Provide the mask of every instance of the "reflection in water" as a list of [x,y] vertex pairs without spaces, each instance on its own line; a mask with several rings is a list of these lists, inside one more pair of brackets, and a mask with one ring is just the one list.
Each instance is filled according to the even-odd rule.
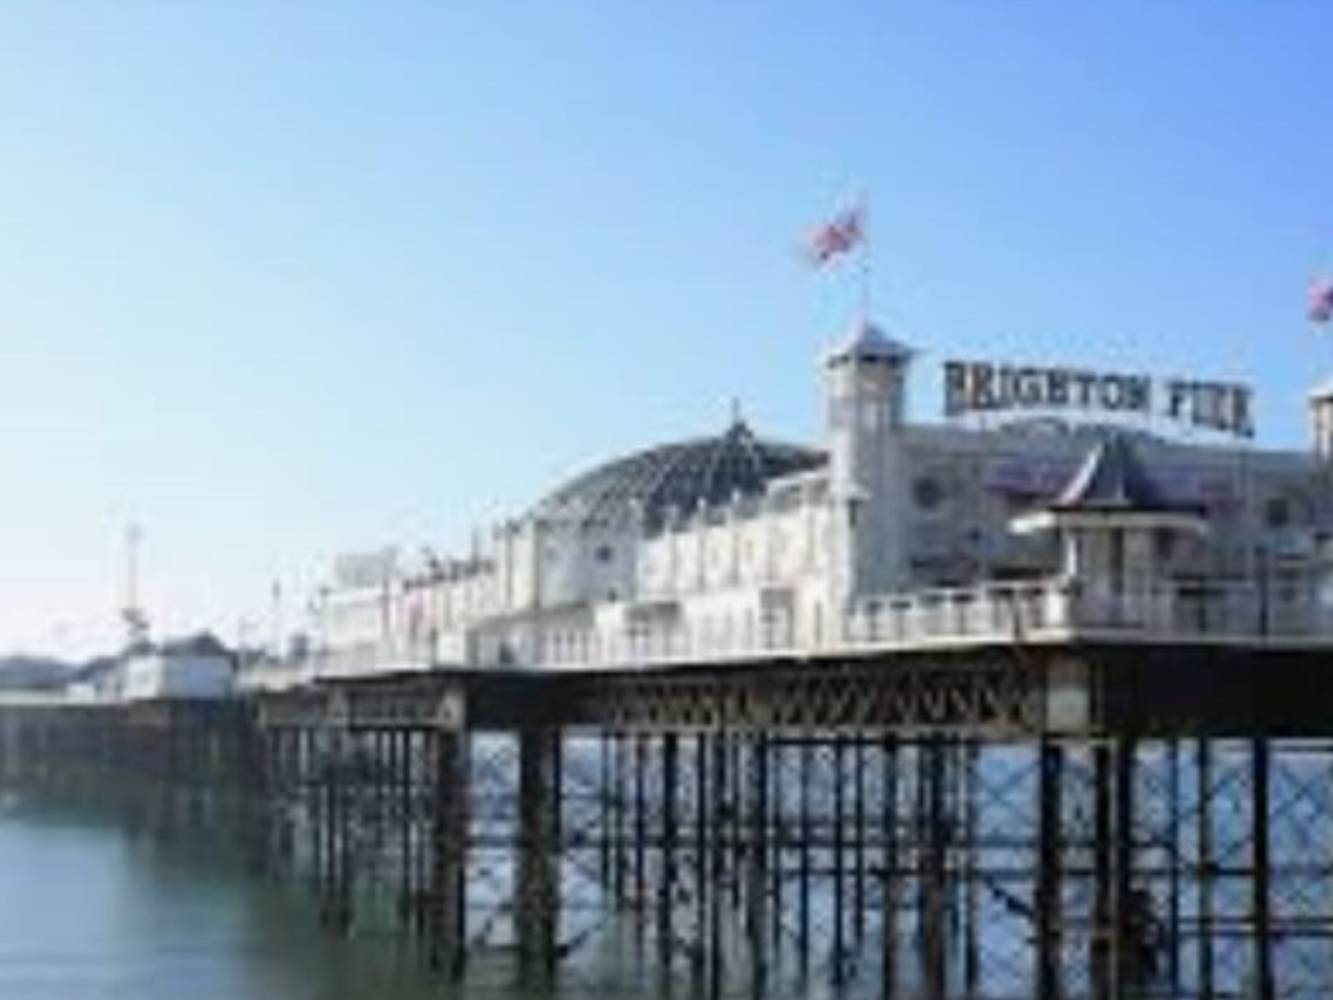
[[345,941],[321,932],[301,885],[268,885],[245,877],[203,850],[163,849],[92,816],[35,809],[9,801],[0,811],[0,996],[8,1000],[54,1000],[115,998],[129,1000],[330,1000],[371,997],[398,1000],[441,995],[441,983],[401,938],[379,937]]

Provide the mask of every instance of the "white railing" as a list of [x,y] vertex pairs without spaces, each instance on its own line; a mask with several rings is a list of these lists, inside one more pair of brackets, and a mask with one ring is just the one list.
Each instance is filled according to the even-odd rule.
[[1077,601],[1077,627],[1081,634],[1142,636],[1150,640],[1176,641],[1197,640],[1248,643],[1333,643],[1333,609],[1320,603],[1310,587],[1267,586],[1252,582],[1180,585],[1158,588],[1142,594],[1082,594]]
[[236,676],[236,687],[242,691],[272,691],[289,689],[309,682],[313,671],[311,662],[289,662],[259,661],[252,663],[244,663],[239,666]]
[[1045,580],[1028,583],[980,585],[970,588],[928,590],[864,598],[821,633],[801,634],[791,614],[770,616],[750,629],[699,629],[685,620],[659,625],[638,625],[619,630],[592,630],[566,635],[544,647],[551,654],[537,666],[611,668],[850,653],[1020,643],[1102,641],[1333,645],[1333,610],[1317,603],[1310,589],[1263,588],[1251,583],[1165,586],[1138,593],[1091,592],[1075,581]]
[[[701,623],[686,617],[622,628],[566,627],[538,630],[515,654],[515,666],[556,669],[631,669],[643,667],[862,654],[883,651],[1088,641],[1173,643],[1333,645],[1333,609],[1317,603],[1312,587],[1261,586],[1254,582],[1162,586],[1141,592],[1115,593],[1091,589],[1077,581],[1050,579],[1020,583],[989,583],[967,588],[923,590],[861,598],[847,613],[822,623],[800,622],[789,612],[774,613],[743,623]],[[431,664],[413,651],[373,646],[328,653],[307,666],[241,678],[241,687],[283,687],[316,679],[430,668]],[[495,665],[459,636],[453,664],[485,669]]]
[[1073,617],[1073,589],[1059,580],[1019,584],[990,584],[969,588],[927,590],[862,599],[845,618],[840,644],[854,646],[923,646],[964,640],[974,642],[1019,641],[1050,636],[1066,636]]
[[243,690],[282,690],[322,680],[398,672],[427,671],[442,665],[454,667],[467,665],[473,658],[468,637],[463,631],[449,631],[430,636],[422,636],[412,641],[367,641],[316,653],[299,662],[264,660],[242,665],[237,674],[237,687]]

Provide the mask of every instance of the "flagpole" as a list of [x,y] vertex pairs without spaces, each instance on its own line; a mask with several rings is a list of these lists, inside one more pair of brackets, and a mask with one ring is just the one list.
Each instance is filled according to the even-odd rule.
[[861,217],[862,232],[861,237],[860,272],[860,297],[861,319],[863,327],[871,323],[870,307],[871,303],[871,249],[869,208],[867,196],[862,192],[858,199],[858,211]]
[[822,268],[830,261],[854,250],[858,252],[860,326],[870,324],[871,288],[871,262],[867,223],[868,217],[868,199],[863,191],[857,198],[850,210],[845,210],[811,232],[806,238],[805,255],[814,268]]

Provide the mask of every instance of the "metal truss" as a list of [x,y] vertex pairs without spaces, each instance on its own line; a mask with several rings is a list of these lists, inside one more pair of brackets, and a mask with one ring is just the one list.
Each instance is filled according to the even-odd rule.
[[[1055,666],[1027,650],[999,649],[881,661],[777,662],[744,672],[707,669],[557,678],[436,674],[278,695],[223,709],[164,703],[113,710],[0,709],[0,780],[69,794],[118,796],[135,828],[169,837],[187,825],[222,828],[258,874],[308,880],[331,930],[402,935],[449,978],[553,984],[575,996],[606,989],[720,997],[878,997],[895,1000],[1129,1000],[1135,998],[1301,1000],[1333,996],[1333,741],[1294,732],[1296,695],[1281,699],[1286,722],[1246,726],[1239,686],[1221,717],[1168,713],[1184,701],[1180,683],[1107,661],[1065,674],[1088,687],[1055,695]],[[1062,718],[1051,707],[1071,704],[1087,711]]]

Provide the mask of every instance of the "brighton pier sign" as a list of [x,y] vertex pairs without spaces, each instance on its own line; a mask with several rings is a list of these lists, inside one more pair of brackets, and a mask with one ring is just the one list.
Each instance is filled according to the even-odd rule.
[[988,362],[951,360],[944,363],[944,405],[946,417],[955,417],[972,412],[1002,412],[1018,410],[1085,410],[1119,415],[1160,416],[1193,426],[1211,429],[1247,438],[1254,436],[1251,388],[1242,384],[1179,378],[1156,379],[1144,374],[1111,373],[1061,367],[1021,366]]

